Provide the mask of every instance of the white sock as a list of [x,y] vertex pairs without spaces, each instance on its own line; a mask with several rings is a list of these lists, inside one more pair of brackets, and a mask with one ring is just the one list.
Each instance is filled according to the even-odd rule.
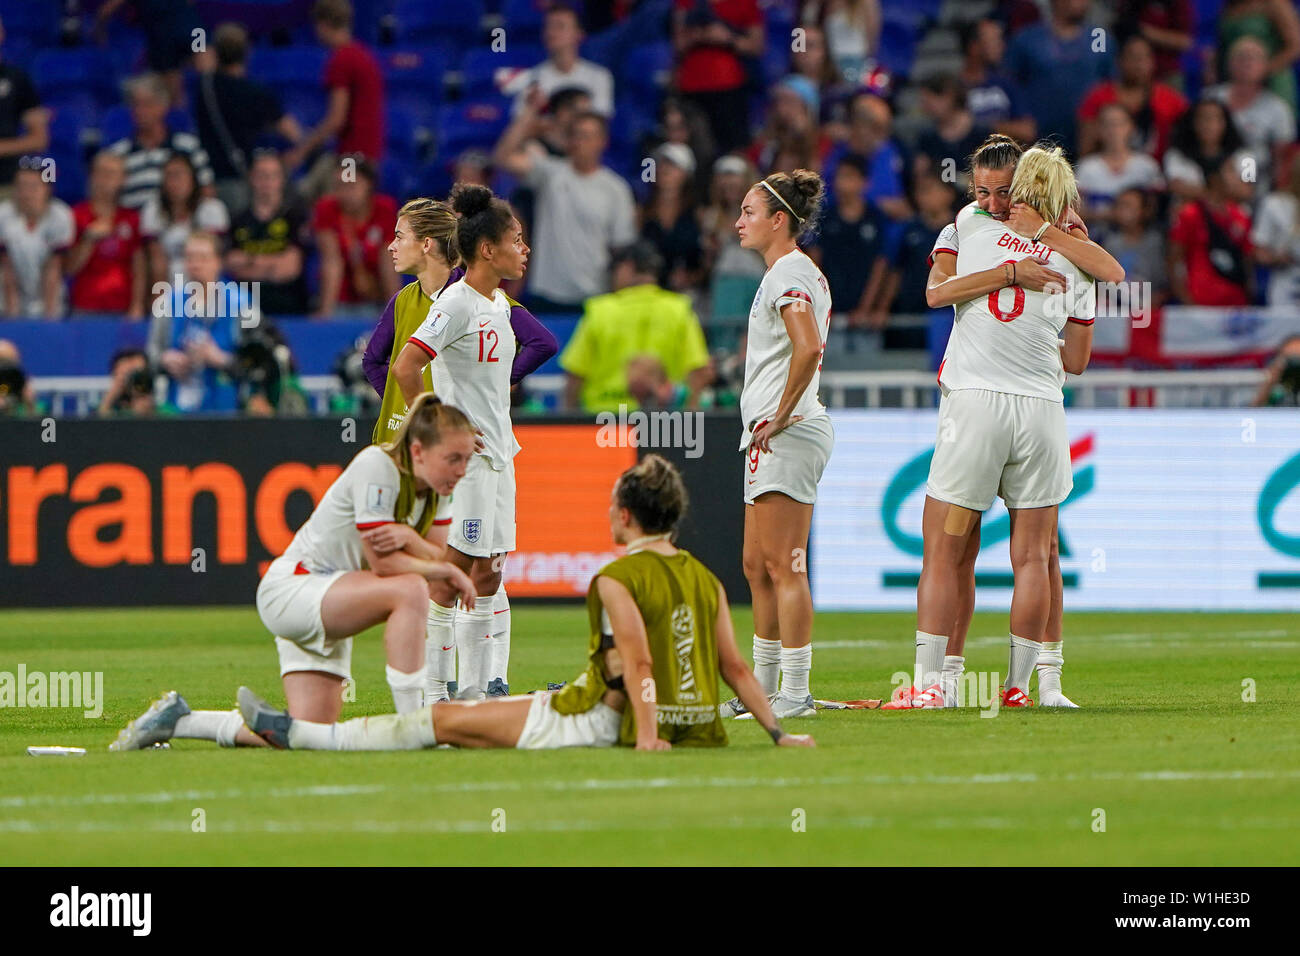
[[458,688],[461,693],[472,687],[482,691],[486,689],[489,651],[491,646],[493,595],[486,595],[477,597],[474,610],[470,612],[461,607],[457,614],[455,626],[455,639],[458,655]]
[[1063,664],[1063,641],[1044,641],[1040,646],[1036,664],[1038,679],[1038,691],[1041,696],[1052,694],[1061,694],[1061,675]]
[[455,679],[455,642],[454,631],[455,609],[441,606],[430,600],[426,629],[426,669],[425,702],[430,703],[448,697],[447,682]]
[[945,706],[956,707],[962,705],[961,682],[964,671],[965,656],[953,655],[944,655],[941,682],[945,700]]
[[753,671],[765,694],[769,696],[777,692],[780,675],[781,655],[782,648],[779,641],[762,638],[755,634],[753,638]]
[[403,714],[358,718],[335,724],[323,724],[300,720],[291,721],[288,737],[291,749],[327,750],[408,750],[434,747],[436,743],[432,720],[432,707],[425,707]]
[[422,666],[416,671],[408,673],[399,671],[390,666],[385,666],[386,676],[391,690],[395,709],[398,714],[406,714],[421,707],[426,677],[426,667]]
[[1008,671],[1004,686],[1006,690],[1017,688],[1023,692],[1027,690],[1029,680],[1038,658],[1041,646],[1038,642],[1010,635],[1010,647]]
[[202,739],[216,741],[222,747],[236,747],[235,735],[244,724],[238,709],[227,711],[194,711],[178,719],[173,734],[173,738]]
[[781,693],[788,698],[801,700],[809,696],[809,675],[811,666],[812,646],[810,644],[799,648],[782,647],[780,652],[781,680]]
[[916,630],[916,650],[914,676],[914,685],[918,691],[924,691],[941,681],[948,637]]
[[511,615],[508,597],[503,582],[495,594],[493,604],[493,618],[488,675],[489,680],[499,679],[508,686],[508,666],[510,650],[510,637]]

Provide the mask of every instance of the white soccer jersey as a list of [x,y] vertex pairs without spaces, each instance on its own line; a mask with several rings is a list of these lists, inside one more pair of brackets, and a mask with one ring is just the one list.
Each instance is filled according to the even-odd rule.
[[503,291],[495,289],[491,298],[483,296],[461,279],[441,292],[432,303],[427,317],[409,339],[436,360],[432,379],[439,399],[462,410],[483,433],[484,453],[494,470],[500,471],[519,450],[510,425],[510,373],[516,350],[516,339],[510,323],[510,305]]
[[[796,249],[780,258],[767,270],[756,294],[749,315],[745,377],[740,403],[742,418],[741,450],[748,448],[754,426],[776,413],[788,378],[792,353],[792,343],[781,314],[781,308],[789,303],[800,303],[812,310],[823,351],[826,343],[831,309],[831,297],[826,279],[813,261],[802,250]],[[826,414],[818,398],[821,361],[792,414],[808,419]]]
[[[360,532],[395,520],[395,510],[400,484],[400,473],[394,460],[378,446],[371,445],[359,452],[326,492],[308,519],[296,533],[283,555],[299,562],[307,572],[353,571],[366,569]],[[438,496],[434,524],[449,525],[451,521],[451,496]],[[407,523],[415,527],[423,513],[423,499],[419,498]]]
[[935,256],[941,252],[945,252],[957,255],[959,250],[959,240],[955,222],[947,225],[941,230],[937,237],[927,260],[929,265],[933,266]]
[[1067,320],[1091,325],[1095,315],[1094,280],[1049,246],[1015,234],[1008,226],[971,204],[957,214],[958,249],[957,274],[967,275],[1032,256],[1048,260],[1048,267],[1066,276],[1068,289],[1062,293],[1034,292],[1011,286],[957,305],[954,325],[938,380],[949,389],[975,388],[1061,401],[1064,376],[1057,340]]

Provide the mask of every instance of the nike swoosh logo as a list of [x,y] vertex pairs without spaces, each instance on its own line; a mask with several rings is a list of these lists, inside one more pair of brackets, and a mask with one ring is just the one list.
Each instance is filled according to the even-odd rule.
[[441,648],[444,651],[448,651],[453,649],[454,645],[452,646],[445,646]]
[[487,326],[491,323],[491,319],[484,321],[479,323],[479,328],[483,328]]

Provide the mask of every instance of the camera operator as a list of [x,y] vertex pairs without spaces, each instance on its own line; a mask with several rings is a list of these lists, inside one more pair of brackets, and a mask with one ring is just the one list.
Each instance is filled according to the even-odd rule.
[[265,319],[254,328],[247,330],[236,349],[231,371],[237,383],[238,407],[248,415],[263,417],[306,414],[308,409],[305,397],[296,385],[296,371],[287,342],[278,328]]
[[1268,367],[1268,373],[1253,402],[1253,406],[1300,406],[1300,335],[1292,335],[1285,339],[1279,347]]
[[111,384],[99,406],[98,413],[102,416],[120,415],[138,417],[147,417],[157,414],[159,410],[154,394],[154,372],[150,365],[146,354],[142,349],[127,347],[115,352],[110,361]]
[[40,410],[37,405],[31,382],[22,367],[20,354],[14,343],[0,338],[0,416],[10,416],[17,417],[37,414]]

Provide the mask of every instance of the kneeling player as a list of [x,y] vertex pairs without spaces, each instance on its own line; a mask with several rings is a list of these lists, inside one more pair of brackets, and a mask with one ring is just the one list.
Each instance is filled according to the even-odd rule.
[[[464,413],[424,392],[415,402],[392,442],[363,448],[333,484],[282,555],[271,563],[256,592],[259,615],[275,637],[289,712],[300,718],[330,723],[340,716],[343,683],[350,678],[352,636],[383,622],[388,678],[396,710],[401,714],[419,708],[425,677],[425,626],[431,581],[446,581],[471,608],[475,591],[466,573],[443,559],[442,537],[448,512],[447,501],[473,455],[476,430]],[[238,711],[192,711],[173,690],[123,730],[109,749],[134,750],[176,737],[214,740],[225,746],[262,744],[244,727]]]
[[592,580],[587,597],[591,636],[587,671],[560,691],[492,700],[439,702],[413,713],[356,719],[341,723],[305,720],[273,709],[245,687],[238,694],[245,723],[273,746],[292,749],[371,750],[421,749],[447,744],[463,747],[541,749],[580,746],[634,746],[640,750],[669,750],[672,745],[721,746],[728,742],[718,710],[718,676],[727,682],[779,746],[814,746],[810,736],[785,734],[773,716],[766,695],[737,649],[725,592],[715,576],[694,557],[671,544],[672,535],[686,508],[686,492],[677,470],[660,456],[650,455],[619,477],[613,491],[609,515],[614,541],[627,547],[627,554],[602,568]]

